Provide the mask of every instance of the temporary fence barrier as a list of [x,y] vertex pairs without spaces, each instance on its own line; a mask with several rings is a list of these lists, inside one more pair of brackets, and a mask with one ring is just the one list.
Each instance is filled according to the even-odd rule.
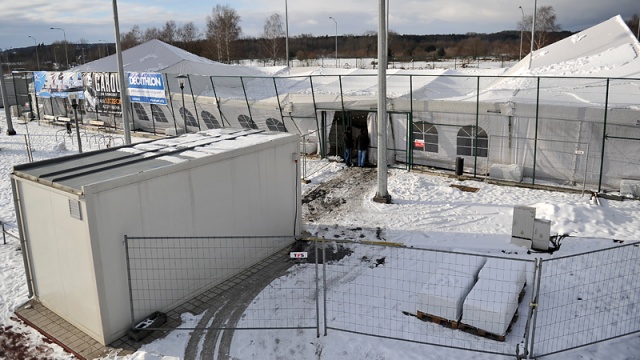
[[[640,283],[635,276],[640,269],[640,243],[625,244],[612,248],[550,259],[502,257],[457,252],[410,248],[391,243],[332,239],[297,240],[293,245],[278,248],[264,245],[272,237],[216,237],[156,238],[126,237],[132,319],[138,319],[156,311],[168,311],[170,321],[161,327],[148,329],[206,330],[213,329],[242,330],[315,330],[318,337],[330,330],[490,354],[528,358],[544,356],[639,332],[640,322],[636,313]],[[181,325],[181,315],[188,312],[200,316],[196,325]],[[255,254],[265,255],[256,262]]]

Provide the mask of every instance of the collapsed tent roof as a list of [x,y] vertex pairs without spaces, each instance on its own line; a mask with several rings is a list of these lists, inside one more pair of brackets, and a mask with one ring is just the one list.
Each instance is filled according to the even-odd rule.
[[[619,15],[608,20],[534,52],[532,59],[528,56],[505,72],[503,76],[480,91],[480,102],[503,102],[534,103],[538,100],[547,104],[576,104],[582,106],[591,106],[602,107],[607,100],[604,95],[607,91],[607,78],[611,79],[609,86],[610,93],[609,106],[636,108],[640,101],[640,81],[626,81],[633,79],[640,80],[640,43]],[[476,100],[476,93],[451,100]],[[541,77],[539,99],[537,92],[537,77]]]
[[[243,66],[227,65],[204,58],[158,40],[154,39],[126,50],[122,51],[123,65],[124,71],[137,72],[157,72],[173,74],[241,76],[262,76],[266,74],[255,68]],[[74,68],[70,71],[81,72],[117,72],[117,58],[115,54]]]

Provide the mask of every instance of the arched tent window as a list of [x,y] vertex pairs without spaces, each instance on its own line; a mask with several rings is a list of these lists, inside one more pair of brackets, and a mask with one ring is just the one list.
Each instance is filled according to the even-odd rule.
[[195,118],[191,112],[183,107],[179,108],[179,112],[182,117],[185,121],[188,127],[189,126],[194,127],[198,127],[198,124]]
[[139,120],[144,121],[148,121],[150,120],[143,106],[139,103],[132,103],[133,108]]
[[239,115],[238,117],[238,121],[240,125],[244,128],[251,129],[258,129],[257,125],[255,123],[249,116],[245,115]]
[[151,104],[151,108],[153,119],[157,122],[167,123],[169,122],[167,118],[162,110],[159,105],[153,104]]
[[437,153],[439,148],[438,145],[438,132],[436,128],[433,124],[426,122],[417,122],[413,124],[413,136],[414,138],[413,149],[416,150]]
[[[472,156],[476,155],[479,157],[487,157],[488,151],[488,137],[486,132],[480,127],[477,128],[477,145],[474,141],[476,137],[476,130],[475,126],[464,126],[458,131],[457,138],[457,155],[461,155]],[[477,146],[477,154],[475,154],[476,144]]]
[[272,118],[269,118],[266,120],[266,124],[269,129],[269,130],[273,131],[284,132],[288,132],[284,124],[276,119]]
[[214,115],[209,112],[205,110],[204,109],[201,113],[202,118],[204,122],[208,129],[210,129],[221,128],[221,127]]

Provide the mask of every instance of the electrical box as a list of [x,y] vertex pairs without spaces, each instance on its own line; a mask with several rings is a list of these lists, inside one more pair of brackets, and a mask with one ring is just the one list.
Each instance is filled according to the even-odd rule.
[[550,231],[551,221],[543,219],[534,219],[534,226],[532,242],[532,248],[537,250],[541,250],[545,251],[549,249],[550,235]]
[[512,237],[522,238],[524,239],[533,240],[534,224],[536,209],[532,207],[522,206],[515,206],[513,214],[512,233]]

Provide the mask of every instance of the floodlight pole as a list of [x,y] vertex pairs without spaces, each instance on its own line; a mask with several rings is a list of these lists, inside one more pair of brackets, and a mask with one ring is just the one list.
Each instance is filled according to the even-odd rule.
[[387,32],[385,4],[386,0],[378,0],[379,4],[378,41],[378,77],[377,132],[377,172],[378,190],[372,201],[383,203],[391,203],[391,197],[387,191],[387,156],[386,152],[387,146],[387,132],[386,89],[387,50]]
[[118,15],[117,4],[117,0],[112,0],[114,18],[115,36],[115,41],[120,87],[120,92],[122,112],[123,126],[124,138],[125,144],[131,144],[131,139],[129,119],[129,113],[130,103],[128,93],[128,80],[125,76],[122,57],[122,48],[120,38]]
[[80,132],[77,113],[78,101],[78,94],[74,92],[75,93],[69,93],[69,97],[71,101],[71,105],[74,111],[74,115],[76,131],[77,138],[78,144],[78,149],[79,153],[83,153],[82,148]]
[[521,9],[522,15],[521,31],[520,48],[520,55],[519,60],[522,60],[523,46],[523,41],[524,23],[524,11],[522,7],[523,6],[519,6],[520,11]]
[[62,28],[55,27],[51,27],[50,29],[57,30],[61,30],[63,33],[65,44],[65,51],[66,67],[67,71],[69,68],[68,56],[67,47],[66,31]]
[[531,39],[531,48],[529,56],[530,57],[529,62],[529,70],[531,70],[534,47],[535,40],[535,29],[537,13],[537,0],[534,0],[534,8],[532,20],[532,27],[531,34],[532,32]]
[[36,51],[37,63],[37,69],[40,70],[39,56],[38,52],[38,48],[37,41],[34,37],[29,35],[28,37],[33,39]]
[[338,68],[338,44],[337,40],[338,34],[338,27],[337,22],[334,18],[330,16],[329,18],[333,20],[335,24],[335,56],[336,68]]
[[181,116],[182,114],[183,119],[185,134],[187,134],[188,133],[187,128],[187,120],[185,104],[184,96],[184,92],[185,80],[188,76],[181,74],[176,77],[178,79],[181,92],[182,104],[182,111]]
[[285,0],[285,27],[286,35],[285,48],[286,54],[286,62],[288,68],[289,66],[289,43],[288,14],[288,7],[287,0]]

